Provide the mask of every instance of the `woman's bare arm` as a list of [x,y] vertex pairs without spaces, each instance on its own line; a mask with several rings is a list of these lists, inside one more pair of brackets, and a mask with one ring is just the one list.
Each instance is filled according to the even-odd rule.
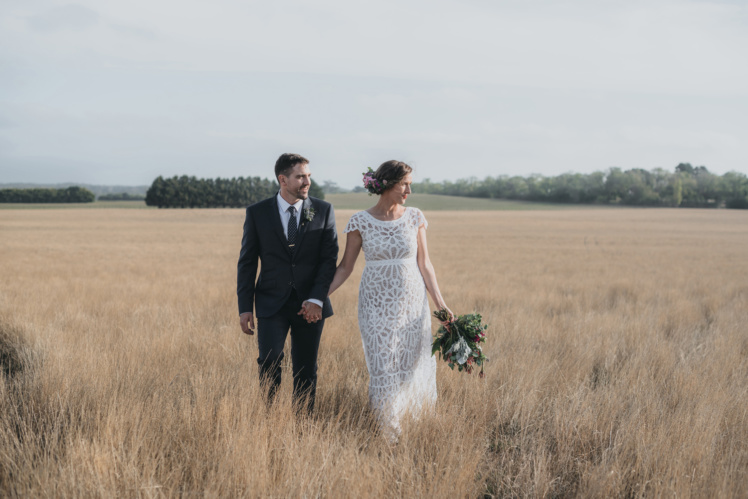
[[352,272],[361,249],[362,245],[362,237],[358,229],[347,233],[346,247],[343,258],[337,268],[332,282],[329,289],[328,296],[330,295],[345,282]]
[[452,311],[447,307],[439,289],[434,268],[431,262],[428,254],[426,232],[425,228],[422,224],[419,228],[417,238],[418,245],[417,260],[420,271],[423,277],[426,288],[437,309],[445,308],[452,317]]

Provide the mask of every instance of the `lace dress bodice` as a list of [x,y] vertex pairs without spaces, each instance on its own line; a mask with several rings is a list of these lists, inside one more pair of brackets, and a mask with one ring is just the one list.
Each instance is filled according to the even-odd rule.
[[378,220],[366,211],[357,212],[351,218],[345,230],[346,233],[356,230],[360,232],[366,263],[359,289],[358,320],[368,369],[370,374],[369,395],[370,406],[377,412],[386,431],[392,436],[399,432],[401,419],[406,412],[416,413],[436,400],[436,362],[431,353],[431,322],[426,288],[416,260],[418,249],[418,231],[421,226],[427,227],[427,222],[421,210],[408,207],[399,219],[388,221]]
[[427,222],[420,210],[413,208],[407,208],[401,218],[390,221],[382,221],[375,218],[366,211],[356,212],[349,222],[346,232],[354,229],[360,231],[362,235],[362,246],[367,264],[377,261],[387,260],[417,258],[417,237],[418,227],[422,224],[427,228]]

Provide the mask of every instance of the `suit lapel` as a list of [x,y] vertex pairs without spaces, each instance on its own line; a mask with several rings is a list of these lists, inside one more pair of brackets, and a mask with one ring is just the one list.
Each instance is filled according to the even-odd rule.
[[285,249],[288,254],[291,255],[291,252],[288,246],[288,242],[286,234],[284,234],[283,230],[283,226],[280,217],[277,195],[273,197],[273,201],[270,206],[271,206],[272,213],[270,215],[270,219],[272,224],[274,228],[274,231],[279,238],[281,244]]

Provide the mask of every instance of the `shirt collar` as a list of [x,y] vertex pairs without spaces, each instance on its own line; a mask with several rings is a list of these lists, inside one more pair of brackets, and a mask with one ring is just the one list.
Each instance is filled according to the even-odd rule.
[[[281,195],[279,191],[277,195],[278,204],[279,208],[280,208],[281,212],[287,212],[288,208],[292,205],[288,203]],[[298,200],[293,206],[296,208],[296,212],[300,214],[304,200]]]

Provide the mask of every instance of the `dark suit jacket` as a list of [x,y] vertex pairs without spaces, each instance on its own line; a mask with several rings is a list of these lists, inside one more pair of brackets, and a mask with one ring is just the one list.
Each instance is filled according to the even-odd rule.
[[[336,268],[338,253],[338,241],[332,204],[311,197],[305,200],[300,214],[299,231],[293,254],[289,249],[286,236],[283,231],[276,196],[247,207],[237,275],[237,289],[239,313],[252,312],[254,303],[257,317],[269,317],[276,313],[287,300],[293,288],[297,290],[298,297],[303,300],[314,298],[323,302],[323,319],[333,314],[331,303],[327,296]],[[306,220],[305,214],[309,208],[313,209],[314,215],[311,221]],[[256,281],[258,266],[258,257],[261,262],[260,274]]]

